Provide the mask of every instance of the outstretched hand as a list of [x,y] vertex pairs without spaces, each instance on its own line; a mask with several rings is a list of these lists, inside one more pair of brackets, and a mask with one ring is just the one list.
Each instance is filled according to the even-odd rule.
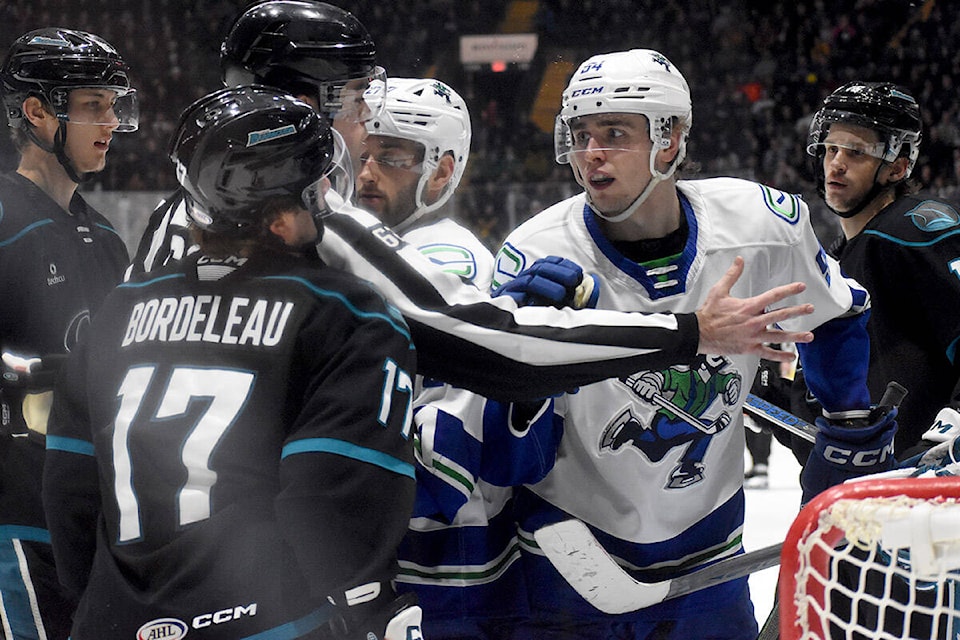
[[804,304],[767,311],[769,307],[789,297],[803,292],[806,287],[804,283],[798,282],[776,287],[754,297],[743,299],[732,297],[730,291],[744,271],[744,259],[738,256],[725,274],[710,290],[704,303],[696,313],[700,330],[699,354],[734,354],[751,353],[768,360],[779,362],[790,362],[795,356],[790,352],[775,349],[767,345],[778,343],[805,343],[813,340],[813,332],[790,332],[774,327],[777,323],[812,313],[814,308],[812,304]]

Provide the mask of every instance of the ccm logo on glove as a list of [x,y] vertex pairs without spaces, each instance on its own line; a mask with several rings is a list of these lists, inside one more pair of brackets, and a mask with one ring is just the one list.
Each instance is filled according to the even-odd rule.
[[829,445],[825,447],[823,455],[827,461],[838,465],[851,465],[855,467],[869,467],[886,462],[889,459],[893,457],[893,444],[892,441],[879,449],[867,450],[857,450],[841,448],[834,445]]

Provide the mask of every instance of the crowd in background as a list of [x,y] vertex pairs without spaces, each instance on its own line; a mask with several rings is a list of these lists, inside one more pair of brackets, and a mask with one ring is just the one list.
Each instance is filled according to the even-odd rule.
[[[692,88],[694,115],[687,174],[743,176],[803,195],[812,206],[817,233],[832,237],[835,222],[816,197],[804,149],[809,119],[825,95],[847,80],[890,80],[904,85],[919,99],[925,125],[917,176],[927,193],[954,202],[960,192],[960,113],[953,80],[960,72],[960,3],[941,0],[731,0],[540,0],[531,27],[540,35],[537,56],[527,69],[510,67],[500,74],[487,69],[464,69],[459,63],[459,36],[497,32],[508,10],[509,0],[418,0],[402,4],[370,0],[327,0],[354,13],[376,38],[379,57],[390,76],[435,76],[457,88],[470,104],[474,130],[470,167],[455,201],[455,212],[494,248],[515,223],[578,190],[567,168],[553,163],[553,134],[534,125],[529,111],[545,68],[561,60],[576,64],[596,52],[642,47],[662,51],[682,70]],[[95,32],[116,46],[133,69],[133,81],[140,93],[141,129],[137,134],[115,137],[107,169],[83,189],[114,191],[169,191],[176,181],[166,154],[167,141],[184,106],[219,85],[218,45],[232,19],[249,2],[238,0],[33,0],[0,3],[0,46],[4,49],[23,32],[43,26],[66,26]],[[14,166],[15,154],[5,136],[0,146],[3,170]]]

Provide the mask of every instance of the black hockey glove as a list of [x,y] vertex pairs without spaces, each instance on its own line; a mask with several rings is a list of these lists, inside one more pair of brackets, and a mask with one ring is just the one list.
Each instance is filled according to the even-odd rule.
[[315,634],[318,640],[423,640],[421,629],[422,611],[417,604],[417,597],[415,593],[408,592],[385,602],[385,595],[380,597],[369,603],[348,607],[341,605],[337,607],[343,612],[336,615]]
[[595,308],[599,295],[599,283],[590,275],[584,275],[581,267],[570,260],[556,256],[549,256],[537,260],[513,279],[492,292],[493,297],[506,295],[514,299],[519,306],[553,306],[559,308],[567,306],[577,308]]
[[818,494],[832,486],[853,478],[888,471],[896,467],[896,461],[893,450],[893,441],[897,426],[896,419],[900,397],[890,400],[886,397],[864,417],[853,417],[854,411],[843,414],[828,414],[815,420],[819,429],[814,446],[801,473],[802,504],[806,504]]
[[58,372],[68,356],[64,354],[49,355],[42,357],[24,357],[5,351],[2,355],[2,380],[0,384],[3,388],[20,390],[27,393],[47,391],[53,388]]

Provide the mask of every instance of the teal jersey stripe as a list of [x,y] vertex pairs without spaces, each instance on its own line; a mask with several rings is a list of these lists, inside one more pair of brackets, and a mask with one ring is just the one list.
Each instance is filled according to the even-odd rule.
[[46,440],[46,449],[91,456],[94,456],[94,445],[90,442],[68,437],[47,435]]
[[51,542],[49,531],[41,528],[21,525],[2,525],[0,528],[0,541],[16,539],[47,543]]
[[341,302],[350,312],[359,317],[364,318],[376,318],[381,319],[387,322],[399,333],[410,341],[410,334],[408,329],[402,321],[387,314],[376,312],[369,312],[360,310],[348,299],[341,293],[320,288],[307,280],[299,277],[283,276],[268,276],[263,279],[276,280],[287,280],[296,282],[304,286],[318,296],[333,298]]
[[303,453],[331,453],[378,466],[395,473],[413,478],[415,477],[413,465],[400,460],[385,453],[336,439],[326,438],[310,438],[292,442],[283,447],[281,457],[285,458],[291,455]]
[[54,222],[50,219],[44,219],[35,222],[29,225],[7,240],[0,241],[0,249],[14,243],[30,232],[39,227]]
[[326,605],[301,618],[265,631],[244,638],[240,640],[291,640],[301,637],[318,628],[331,617],[333,609],[332,605]]
[[938,236],[930,240],[924,241],[907,241],[896,237],[886,233],[874,230],[867,230],[863,231],[863,235],[872,235],[906,247],[929,247],[943,240],[955,235],[960,234],[960,229],[958,229]]
[[186,278],[184,274],[180,273],[178,274],[171,274],[141,282],[126,282],[118,284],[116,288],[138,288],[152,285],[158,282],[170,279],[181,279]]

